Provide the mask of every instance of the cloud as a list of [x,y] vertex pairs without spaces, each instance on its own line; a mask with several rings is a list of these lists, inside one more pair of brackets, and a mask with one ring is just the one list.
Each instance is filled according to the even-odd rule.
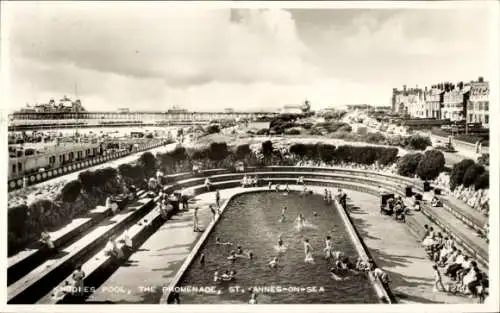
[[48,63],[70,63],[77,67],[141,78],[160,78],[170,85],[193,85],[217,81],[245,82],[262,81],[296,83],[314,74],[314,70],[304,62],[303,57],[307,51],[297,35],[291,14],[282,10],[265,10],[242,12],[242,20],[232,23],[229,9],[216,10],[180,9],[161,2],[147,5],[135,3],[118,6],[112,3],[96,5],[73,5],[55,3],[37,10],[18,10],[15,20],[29,19],[30,23],[15,23],[12,32],[12,50],[22,57]]
[[133,110],[161,110],[177,105],[196,110],[215,110],[230,106],[239,110],[260,109],[274,110],[286,104],[298,103],[308,98],[315,108],[353,103],[389,104],[392,88],[403,85],[434,83],[436,79],[471,79],[484,74],[490,64],[485,55],[488,45],[488,17],[480,18],[484,11],[458,10],[431,11],[427,10],[322,10],[318,16],[313,10],[293,11],[274,9],[270,10],[210,9],[185,5],[173,7],[166,2],[133,2],[117,3],[107,2],[78,4],[65,2],[37,3],[6,3],[12,9],[10,31],[10,72],[12,107],[73,94],[75,81],[78,85],[78,95],[89,110],[113,110],[120,107],[127,107]]

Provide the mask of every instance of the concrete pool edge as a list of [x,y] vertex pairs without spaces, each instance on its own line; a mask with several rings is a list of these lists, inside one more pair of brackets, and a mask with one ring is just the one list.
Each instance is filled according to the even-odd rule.
[[[341,205],[337,199],[334,199],[334,203],[343,221],[347,231],[359,255],[364,261],[373,260],[370,256],[367,248],[354,225],[346,209]],[[389,289],[387,285],[386,287],[371,271],[367,273],[373,287],[381,303],[389,304],[393,304],[395,302]]]
[[172,290],[177,286],[184,275],[198,254],[199,251],[212,231],[216,226],[229,203],[236,197],[245,194],[263,192],[269,191],[267,187],[253,187],[252,189],[237,191],[233,194],[221,205],[220,210],[220,214],[217,214],[215,218],[208,226],[200,237],[180,268],[177,273],[169,284],[166,292],[164,292],[160,300],[160,304],[168,304],[171,297],[173,293]]
[[[167,304],[171,303],[174,288],[178,286],[181,280],[193,262],[208,237],[219,221],[229,203],[236,197],[245,194],[265,192],[276,192],[273,190],[269,190],[268,187],[253,187],[252,189],[237,191],[228,198],[222,205],[220,209],[221,213],[217,215],[215,219],[211,222],[200,237],[180,268],[172,280],[168,285],[167,291],[162,294],[159,304]],[[354,246],[360,257],[365,261],[371,259],[367,248],[358,233],[355,227],[345,209],[340,204],[337,199],[334,199],[334,203],[344,224]],[[379,279],[374,276],[372,272],[369,272],[368,275],[370,282],[380,302],[384,304],[393,304],[394,302],[392,295],[388,287],[383,285]],[[297,191],[300,189],[295,186],[289,186],[290,190]],[[312,192],[318,194],[318,192]]]

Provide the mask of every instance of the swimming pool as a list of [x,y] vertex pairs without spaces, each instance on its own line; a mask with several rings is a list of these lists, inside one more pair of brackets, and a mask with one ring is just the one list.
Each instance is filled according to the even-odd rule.
[[[321,303],[379,303],[378,299],[366,273],[350,274],[343,281],[336,281],[331,278],[329,272],[332,263],[324,258],[325,237],[330,234],[335,249],[354,259],[358,256],[336,207],[332,204],[326,204],[321,195],[308,195],[273,193],[263,192],[239,195],[229,203],[222,217],[177,285],[182,288],[197,287],[215,287],[218,293],[180,292],[181,303],[190,303],[194,304],[207,303],[221,304],[226,303],[247,303],[250,297],[249,288],[258,286],[258,303],[306,304]],[[254,260],[239,258],[232,264],[227,260],[231,250],[235,249],[240,245],[244,251],[253,251]],[[214,272],[217,271],[221,274],[227,270],[236,270],[236,280],[229,282],[213,282]],[[308,238],[313,250],[314,264],[304,263],[304,253],[303,238]],[[301,231],[297,230],[295,219],[301,211],[305,215],[307,228]],[[280,253],[277,248],[277,241],[280,233],[287,249]],[[275,256],[279,256],[279,266],[275,269],[270,268],[268,262]],[[285,205],[288,209],[285,222],[280,222],[281,210]],[[223,242],[233,242],[233,246],[216,245],[217,236]],[[206,258],[203,266],[200,262],[202,252]]]

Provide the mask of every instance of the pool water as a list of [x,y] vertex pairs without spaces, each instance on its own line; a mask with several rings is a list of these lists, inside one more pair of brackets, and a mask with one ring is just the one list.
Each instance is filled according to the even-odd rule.
[[[358,256],[336,208],[333,204],[326,204],[320,195],[302,196],[298,194],[289,194],[261,192],[236,196],[228,205],[221,219],[207,239],[180,282],[179,287],[216,287],[217,293],[195,293],[181,292],[180,297],[181,303],[199,304],[204,303],[248,303],[250,295],[249,287],[263,287],[258,292],[258,303],[273,303],[284,304],[299,303],[303,304],[324,303],[378,303],[378,299],[368,278],[365,273],[350,273],[341,281],[333,280],[328,272],[333,262],[324,258],[325,237],[330,234],[335,249],[355,260]],[[252,251],[254,255],[253,260],[238,258],[232,265],[227,259],[231,250],[235,249],[240,245],[245,252]],[[214,272],[221,274],[227,270],[236,270],[236,277],[235,281],[213,282]],[[303,238],[308,238],[313,250],[314,264],[305,263]],[[306,219],[306,227],[301,231],[297,228],[295,220],[301,211]],[[286,248],[285,252],[277,250],[277,240],[281,233]],[[274,256],[279,256],[279,266],[274,269],[269,266],[269,262]],[[280,222],[281,210],[286,205],[287,213],[285,222]],[[233,246],[216,245],[216,236],[223,242],[232,242]],[[200,262],[201,252],[206,256],[204,266]],[[281,286],[281,291],[276,290]]]

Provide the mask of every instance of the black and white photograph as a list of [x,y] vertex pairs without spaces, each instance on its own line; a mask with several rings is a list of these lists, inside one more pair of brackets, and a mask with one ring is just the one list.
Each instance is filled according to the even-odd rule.
[[2,309],[6,312],[137,311],[146,305],[154,311],[214,312],[315,310],[327,312],[358,310],[373,312],[499,312],[498,290],[498,127],[494,121],[499,115],[499,3],[495,1],[441,1],[433,2],[365,1],[283,2],[67,1],[1,1],[2,135],[8,150],[4,165],[2,227]]

